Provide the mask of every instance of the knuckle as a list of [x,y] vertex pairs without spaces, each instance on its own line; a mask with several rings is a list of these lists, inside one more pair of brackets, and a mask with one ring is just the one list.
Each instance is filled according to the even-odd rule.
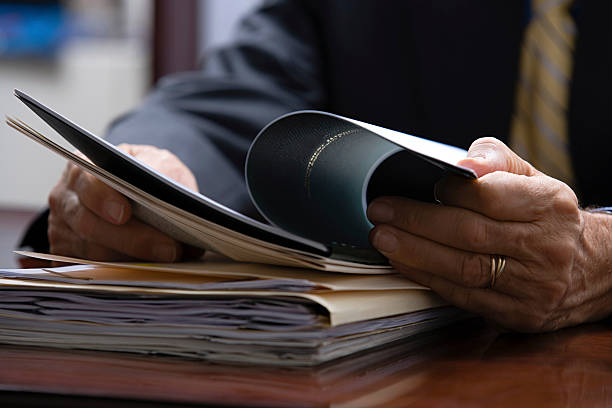
[[523,256],[529,255],[530,258],[535,258],[536,256],[541,254],[541,242],[535,242],[541,233],[540,227],[536,224],[523,224],[519,227],[515,228],[508,228],[507,234],[505,235],[512,244],[512,246],[515,251]]
[[478,145],[488,147],[494,148],[500,145],[501,143],[499,140],[493,137],[489,136],[484,136],[486,137],[481,137],[475,140],[472,144],[472,146]]
[[459,305],[464,308],[468,310],[474,310],[476,309],[473,304],[472,291],[470,290],[466,290],[462,291],[453,287],[452,293],[452,297],[457,300]]
[[74,173],[74,175],[72,178],[72,185],[76,191],[80,191],[87,190],[89,186],[89,181],[88,174],[84,172],[79,170],[79,171]]
[[52,213],[56,212],[59,210],[61,201],[59,189],[56,187],[51,190],[51,191],[48,197],[48,205],[51,212]]
[[433,283],[430,287],[446,300],[451,303],[463,309],[474,312],[477,312],[477,308],[473,304],[472,294],[472,290],[464,288],[459,285],[450,285],[440,292]]
[[47,202],[51,213],[59,213],[62,209],[63,201],[68,193],[65,187],[65,183],[64,179],[60,179],[58,183],[51,189],[47,198]]
[[491,233],[489,224],[485,222],[477,222],[471,217],[464,214],[459,216],[457,223],[458,233],[459,237],[465,241],[470,248],[479,249],[484,249],[489,241]]
[[80,200],[82,205],[86,205],[95,206],[101,204],[102,200],[104,184],[88,173],[83,171],[81,171],[79,175],[74,179],[73,187]]
[[78,198],[75,194],[64,194],[62,198],[59,203],[59,211],[58,211],[61,215],[63,219],[69,222],[74,219],[77,214],[80,204]]
[[532,177],[527,185],[529,189],[529,197],[531,197],[529,208],[529,212],[534,220],[540,219],[550,214],[550,186],[545,177]]
[[90,238],[93,234],[95,230],[95,217],[90,216],[87,212],[82,206],[78,206],[73,214],[73,227],[74,231],[81,239],[86,240]]
[[57,226],[54,224],[50,222],[48,225],[47,231],[47,235],[49,242],[50,246],[54,246],[55,245],[60,241],[61,235],[59,230]]
[[487,283],[488,275],[488,270],[487,261],[485,261],[486,257],[480,254],[473,253],[464,254],[460,267],[460,278],[463,283],[469,287],[481,287]]
[[154,243],[149,240],[141,239],[136,239],[134,240],[128,240],[124,241],[122,251],[131,255],[135,257],[143,259],[148,258],[148,254],[152,251],[150,249],[154,247]]
[[154,233],[149,233],[146,229],[138,230],[140,229],[132,230],[124,226],[120,226],[117,230],[117,239],[115,243],[112,247],[119,252],[136,258],[145,259],[150,258],[149,254],[153,252],[158,241]]
[[385,203],[393,207],[394,207],[394,214],[395,222],[403,229],[407,231],[412,231],[416,229],[421,221],[425,218],[422,213],[420,209],[417,207],[407,210],[404,205],[399,204],[394,200],[393,202],[385,201]]
[[540,220],[542,219],[550,214],[550,210],[548,207],[548,200],[537,200],[537,202],[532,205],[528,210],[528,214],[533,221]]
[[555,192],[551,201],[553,210],[555,214],[572,219],[579,219],[580,212],[576,195],[572,190],[563,183],[559,183],[559,185]]
[[145,259],[151,259],[155,257],[156,253],[156,248],[158,248],[159,243],[156,239],[146,238],[144,239],[129,240],[127,244],[128,246],[128,253],[129,253],[138,258]]
[[82,171],[79,167],[75,165],[71,165],[71,166],[68,170],[68,174],[67,181],[68,185],[73,186],[83,172]]

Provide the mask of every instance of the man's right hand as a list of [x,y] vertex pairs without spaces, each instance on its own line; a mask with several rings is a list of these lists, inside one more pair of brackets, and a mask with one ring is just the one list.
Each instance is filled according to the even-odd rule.
[[[140,259],[161,262],[172,262],[181,259],[183,255],[183,245],[179,242],[150,226],[132,217],[131,206],[127,198],[70,162],[58,182],[49,195],[50,214],[48,221],[48,235],[51,253],[94,260],[119,260]],[[188,187],[197,191],[197,184],[191,171],[172,153],[150,146],[121,145],[120,148],[145,162],[154,168]]]

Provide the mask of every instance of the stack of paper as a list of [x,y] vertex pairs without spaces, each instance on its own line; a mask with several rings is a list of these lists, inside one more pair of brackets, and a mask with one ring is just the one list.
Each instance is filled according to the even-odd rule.
[[445,325],[466,315],[448,306],[430,291],[396,274],[382,275],[337,274],[303,269],[239,263],[222,260],[183,264],[89,263],[83,260],[45,255],[29,254],[78,264],[73,266],[42,269],[0,271],[0,343],[174,355],[227,362],[301,366],[313,365],[392,342]]
[[[70,263],[78,266],[33,270],[6,270],[0,272],[0,343],[167,354],[223,361],[285,365],[313,365],[394,341],[447,324],[463,316],[461,312],[447,306],[430,291],[393,273],[385,258],[368,245],[368,233],[372,227],[365,214],[366,191],[370,191],[373,175],[386,159],[399,152],[471,179],[477,176],[471,170],[454,165],[466,151],[324,112],[304,111],[282,116],[262,129],[248,153],[245,181],[254,204],[270,223],[259,222],[188,189],[75,124],[17,89],[14,94],[72,145],[86,155],[87,159],[67,150],[19,120],[7,118],[7,123],[19,132],[60,155],[132,200],[133,215],[180,241],[232,259],[190,264],[159,265],[126,263],[95,263],[91,261],[48,256],[44,259]],[[381,177],[386,183],[393,180],[403,187],[405,179]],[[269,177],[281,174],[293,176],[273,181]],[[403,172],[394,167],[388,176]],[[343,193],[329,186],[343,186]]]
[[[218,224],[177,207],[135,186],[54,142],[21,121],[8,118],[7,124],[38,143],[57,153],[132,200],[132,214],[138,218],[182,242],[219,253],[238,261],[290,266],[330,271],[356,273],[384,273],[389,269],[389,265],[367,264],[321,256],[294,249],[284,247],[274,243],[252,237]],[[166,183],[166,187],[172,186],[177,189],[185,189],[166,177],[155,172],[155,175]],[[188,191],[189,195],[210,204],[210,198]],[[248,222],[266,230],[273,228],[265,224],[261,224],[249,219]],[[293,236],[294,239],[320,246],[302,238]],[[231,210],[223,208],[236,216],[246,219],[245,217]]]
[[87,159],[65,149],[21,120],[7,117],[6,123],[22,134],[68,160],[132,200],[132,215],[182,242],[224,255],[236,261],[261,263],[349,273],[384,273],[389,267],[384,257],[370,246],[368,235],[372,226],[366,215],[366,201],[370,194],[374,196],[396,194],[422,175],[414,173],[411,161],[425,160],[433,178],[442,170],[468,178],[477,178],[473,170],[454,164],[467,155],[465,150],[325,112],[297,111],[277,118],[262,129],[251,144],[245,162],[245,183],[253,205],[268,222],[264,223],[241,214],[202,194],[192,191],[81,127],[19,90],[15,90],[15,96],[84,155]]

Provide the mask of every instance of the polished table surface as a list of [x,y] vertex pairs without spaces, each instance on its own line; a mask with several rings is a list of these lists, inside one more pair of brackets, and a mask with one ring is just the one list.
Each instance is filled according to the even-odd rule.
[[199,361],[163,357],[33,348],[0,347],[0,402],[30,406],[155,406],[159,407],[189,404],[239,406],[286,407],[404,407],[415,406],[438,407],[547,407],[595,407],[612,406],[612,323],[592,324],[541,335],[500,334],[485,325],[474,324],[443,330],[434,335],[420,337],[418,342],[406,342],[310,369],[287,369],[217,365]]
[[[477,320],[429,334],[408,339],[404,342],[308,369],[285,369],[266,367],[220,365],[191,360],[155,356],[8,346],[0,345],[0,406],[174,407],[187,405],[285,407],[367,407],[371,406],[392,407],[423,406],[430,407],[479,406],[512,407],[541,407],[612,406],[612,322],[608,321],[537,335],[500,333]],[[0,235],[7,235],[11,226],[21,228],[30,217],[24,213],[0,212]]]

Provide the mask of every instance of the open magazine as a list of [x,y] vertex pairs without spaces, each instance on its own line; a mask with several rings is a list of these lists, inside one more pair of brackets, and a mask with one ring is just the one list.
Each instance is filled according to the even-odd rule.
[[412,160],[425,161],[440,169],[469,178],[476,178],[474,171],[454,164],[466,156],[465,150],[328,113],[316,111],[300,111],[285,115],[268,124],[254,140],[248,154],[245,169],[246,182],[253,202],[269,224],[252,219],[184,187],[100,138],[83,129],[21,91],[15,90],[15,95],[73,146],[84,154],[90,162],[58,145],[20,120],[8,118],[7,123],[18,131],[83,168],[133,201],[135,215],[171,236],[188,244],[217,252],[239,261],[302,267],[329,271],[359,273],[383,273],[389,270],[385,260],[368,242],[368,234],[372,226],[366,216],[367,204],[377,196],[400,193],[410,184],[396,175],[406,173],[404,164]]

